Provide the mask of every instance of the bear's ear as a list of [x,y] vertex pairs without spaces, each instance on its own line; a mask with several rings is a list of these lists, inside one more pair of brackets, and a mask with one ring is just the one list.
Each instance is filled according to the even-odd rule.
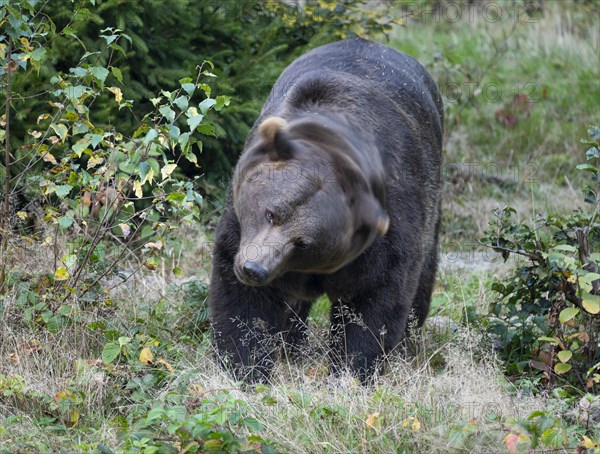
[[293,158],[293,146],[284,128],[288,125],[285,119],[278,117],[269,117],[260,124],[258,128],[259,133],[264,144],[264,149],[266,153],[272,161],[285,160]]
[[260,124],[258,128],[259,133],[264,142],[269,143],[273,141],[277,133],[281,130],[287,125],[287,121],[280,117],[269,117]]
[[366,226],[378,236],[383,236],[388,232],[390,220],[388,215],[379,202],[372,194],[362,194],[356,202],[355,208],[358,222],[360,226]]

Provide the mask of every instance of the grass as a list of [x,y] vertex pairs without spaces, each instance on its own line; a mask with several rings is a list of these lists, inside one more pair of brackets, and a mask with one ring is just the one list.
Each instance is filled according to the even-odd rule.
[[[165,453],[185,449],[189,432],[208,430],[206,450],[273,449],[277,452],[505,452],[512,441],[516,452],[535,447],[571,453],[582,442],[586,429],[579,400],[531,393],[532,384],[507,382],[493,350],[493,341],[480,333],[471,315],[484,313],[494,296],[489,289],[492,279],[505,276],[515,264],[501,262],[477,245],[494,207],[511,203],[522,218],[532,219],[537,211],[567,212],[578,198],[579,184],[571,171],[584,157],[578,142],[588,124],[600,124],[599,26],[589,4],[544,2],[545,13],[529,22],[516,22],[507,16],[498,21],[487,21],[477,14],[472,20],[411,22],[393,32],[390,44],[419,58],[434,75],[447,99],[446,118],[444,231],[438,279],[432,304],[432,319],[417,340],[414,360],[393,359],[389,372],[369,388],[359,386],[351,376],[328,377],[326,336],[329,302],[323,297],[311,311],[309,352],[297,361],[280,361],[269,385],[248,388],[234,382],[214,362],[202,314],[209,269],[210,227],[184,231],[172,257],[186,276],[179,279],[163,270],[173,268],[172,264],[147,271],[105,295],[101,303],[72,305],[64,326],[53,330],[36,306],[44,301],[23,298],[25,283],[38,293],[52,262],[52,248],[64,247],[65,241],[36,250],[30,249],[20,256],[21,280],[0,302],[0,452],[154,452],[152,445],[162,443]],[[517,111],[517,122],[508,128],[497,120],[498,111],[510,109],[514,94],[526,93],[533,102],[528,113]],[[101,361],[107,342],[123,342],[115,361]],[[139,354],[147,347],[154,355],[151,361],[142,362]],[[600,438],[596,429],[586,433]]]
[[[534,208],[562,212],[571,210],[574,197],[574,166],[584,158],[578,140],[586,135],[587,126],[600,122],[600,82],[599,47],[600,25],[590,8],[569,2],[545,2],[543,16],[514,19],[515,5],[498,3],[501,13],[499,18],[490,13],[478,14],[476,9],[464,10],[461,20],[449,21],[440,20],[457,16],[452,8],[441,9],[437,20],[423,26],[408,26],[398,29],[389,44],[416,57],[427,67],[437,81],[446,102],[446,126],[445,173],[448,191],[445,215],[446,235],[456,240],[468,236],[467,231],[480,236],[487,223],[486,218],[492,205],[510,204],[517,207],[520,214],[529,217]],[[530,102],[526,110],[520,110],[512,104],[514,95],[527,95]],[[502,111],[514,115],[515,123],[508,126],[498,121],[497,114],[502,118]],[[423,17],[425,9],[417,9],[416,18]]]

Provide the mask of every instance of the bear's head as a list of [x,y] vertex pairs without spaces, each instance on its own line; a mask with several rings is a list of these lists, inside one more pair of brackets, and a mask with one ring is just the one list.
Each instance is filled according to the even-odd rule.
[[335,272],[349,263],[370,246],[376,237],[385,235],[390,224],[385,208],[385,193],[383,171],[374,173],[365,170],[356,157],[365,152],[350,137],[352,132],[331,119],[315,115],[289,122],[279,117],[268,118],[259,125],[257,137],[244,153],[237,165],[233,185],[233,206],[240,224],[241,238],[234,264],[235,274],[242,283],[255,286],[266,285],[288,272],[329,274]]

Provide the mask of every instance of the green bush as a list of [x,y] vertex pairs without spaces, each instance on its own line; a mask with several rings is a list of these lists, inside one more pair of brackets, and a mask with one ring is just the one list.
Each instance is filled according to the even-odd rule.
[[[124,135],[131,136],[138,127],[139,119],[152,108],[151,98],[164,89],[171,91],[178,89],[177,81],[190,75],[203,60],[211,60],[215,65],[214,73],[219,76],[214,91],[233,97],[232,107],[213,119],[215,136],[210,143],[211,151],[203,156],[201,167],[215,180],[229,171],[242,148],[249,128],[255,120],[273,82],[286,65],[301,53],[320,44],[352,36],[369,36],[388,31],[390,19],[381,19],[381,9],[374,9],[364,0],[290,2],[245,0],[205,1],[182,0],[173,2],[158,0],[106,0],[97,2],[90,0],[54,0],[51,7],[45,3],[34,1],[9,2],[11,6],[0,6],[1,11],[28,6],[40,32],[37,39],[43,45],[35,49],[45,57],[34,65],[22,63],[22,71],[14,75],[13,90],[16,96],[13,102],[17,123],[13,125],[13,140],[20,145],[26,144],[27,131],[36,128],[36,117],[47,110],[44,100],[38,96],[41,91],[56,89],[52,78],[80,64],[79,57],[85,53],[94,66],[114,67],[124,99],[134,101],[128,109],[120,108],[106,99],[96,99],[92,113],[94,124],[105,129],[117,124]],[[102,52],[105,44],[96,39],[106,27],[126,33],[128,37],[108,52]],[[198,172],[191,166],[187,172]]]
[[495,217],[483,241],[507,259],[512,255],[524,259],[509,279],[492,283],[492,289],[501,296],[490,308],[489,329],[501,338],[502,350],[509,376],[534,372],[541,373],[541,379],[548,386],[593,393],[598,392],[600,381],[600,225],[600,128],[589,129],[589,139],[581,141],[589,147],[586,152],[587,162],[578,166],[578,170],[589,176],[589,182],[584,189],[584,196],[589,210],[577,210],[567,217],[541,213],[533,226],[512,220],[515,209],[508,207],[494,212]]

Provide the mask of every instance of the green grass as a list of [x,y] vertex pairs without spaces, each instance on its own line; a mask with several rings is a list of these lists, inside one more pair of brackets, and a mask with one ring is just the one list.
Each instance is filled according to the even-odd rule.
[[[456,178],[447,178],[447,200],[444,218],[445,231],[451,239],[472,238],[468,232],[475,232],[479,237],[486,225],[490,204],[516,204],[520,213],[531,213],[536,198],[538,207],[546,210],[545,195],[551,191],[552,200],[547,209],[562,212],[572,210],[573,192],[579,190],[574,171],[575,166],[584,160],[584,150],[578,144],[580,138],[586,136],[587,126],[600,123],[600,65],[599,22],[590,5],[577,5],[572,2],[546,2],[544,15],[514,22],[511,8],[505,5],[500,21],[484,21],[481,15],[464,13],[463,20],[452,22],[439,21],[423,26],[409,23],[394,34],[390,44],[418,58],[435,78],[446,101],[446,118],[445,175],[449,177],[456,168],[462,172]],[[528,115],[510,105],[516,94],[526,94],[531,102]],[[501,109],[514,114],[518,120],[513,126],[505,127],[495,118]]]

